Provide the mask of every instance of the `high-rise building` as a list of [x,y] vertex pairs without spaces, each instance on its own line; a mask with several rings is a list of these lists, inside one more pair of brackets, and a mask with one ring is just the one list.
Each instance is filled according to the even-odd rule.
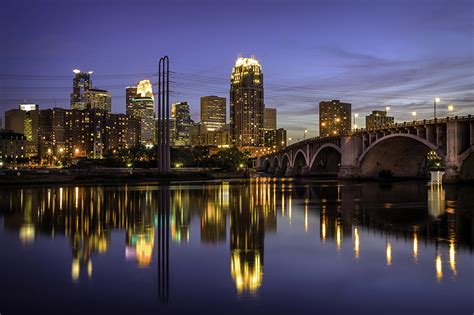
[[190,142],[192,146],[212,146],[221,148],[225,148],[230,147],[231,142],[230,137],[230,132],[229,125],[227,124],[217,130],[213,131],[209,131],[205,125],[201,123],[197,123],[192,125],[190,129]]
[[95,109],[104,110],[111,113],[112,107],[112,98],[110,94],[106,90],[96,89],[91,88],[84,93],[84,100],[87,109]]
[[172,103],[171,117],[175,119],[176,123],[176,131],[175,146],[186,146],[190,145],[190,130],[192,123],[190,115],[190,108],[188,102],[182,102],[178,103]]
[[385,125],[394,123],[394,117],[387,116],[387,112],[385,111],[372,111],[371,115],[366,116],[366,128],[368,129],[381,127]]
[[140,143],[140,119],[124,114],[109,114],[107,121],[107,127],[108,131],[107,138],[107,149],[120,149],[134,147]]
[[264,117],[264,101],[263,78],[262,67],[256,59],[252,58],[245,58],[239,57],[232,70],[231,78],[230,99],[230,128],[233,144],[239,147],[244,147],[248,146],[253,147],[264,145],[263,137]]
[[0,134],[0,159],[9,163],[15,163],[18,159],[26,157],[25,153],[26,139],[24,135],[20,133],[18,133],[11,131],[2,131]]
[[65,148],[67,135],[66,128],[66,117],[68,110],[60,108],[55,108],[51,109],[44,109],[39,112],[39,126],[38,130],[39,138],[39,156],[42,158],[48,158],[52,156],[56,156],[60,154],[60,152],[64,152]]
[[264,130],[276,130],[277,128],[277,112],[276,108],[269,108],[265,107],[264,110]]
[[351,131],[351,103],[343,103],[338,100],[333,100],[331,101],[323,101],[319,103],[319,118],[320,136],[324,137],[328,136],[332,136],[349,134]]
[[92,73],[92,71],[86,72],[82,72],[76,68],[73,72],[75,73],[75,77],[73,79],[73,91],[70,96],[70,105],[71,109],[86,109],[86,104],[84,96],[85,92],[92,88],[92,82],[90,76]]
[[155,144],[155,122],[154,99],[151,81],[147,80],[143,80],[138,83],[136,87],[127,87],[126,92],[126,114],[133,117],[140,119],[141,133],[140,137],[142,144]]
[[22,134],[26,137],[25,154],[28,158],[29,157],[37,155],[38,145],[38,133],[39,113],[37,104],[20,104],[18,109],[14,109],[10,110],[5,113],[6,121],[6,129],[18,133]]
[[223,127],[226,123],[226,99],[221,97],[215,96],[205,96],[200,99],[201,104],[200,113],[201,123],[205,125],[208,131],[215,131]]
[[286,147],[287,143],[287,133],[286,129],[282,128],[278,128],[280,129],[277,129],[276,142],[277,148],[282,148]]

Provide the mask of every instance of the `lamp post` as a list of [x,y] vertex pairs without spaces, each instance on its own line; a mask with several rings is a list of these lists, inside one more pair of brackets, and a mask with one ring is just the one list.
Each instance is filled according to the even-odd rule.
[[302,139],[305,139],[306,135],[308,132],[308,131],[306,128],[304,131],[304,138]]
[[440,101],[440,98],[439,97],[435,97],[434,100],[434,117],[435,121],[437,119],[436,110],[437,103],[441,102]]
[[290,136],[288,139],[288,144],[289,146],[292,139]]
[[357,123],[356,119],[358,118],[359,114],[357,113],[354,114],[353,128],[356,129],[357,127]]
[[417,114],[415,110],[414,112],[413,110],[412,115],[414,119],[415,120],[416,120],[416,116]]
[[448,108],[448,117],[453,114],[454,110],[454,106],[451,104],[449,104],[447,110]]

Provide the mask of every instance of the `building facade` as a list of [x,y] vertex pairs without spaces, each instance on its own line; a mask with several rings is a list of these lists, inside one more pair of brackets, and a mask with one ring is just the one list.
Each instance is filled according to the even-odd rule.
[[97,89],[93,89],[91,88],[84,93],[84,101],[86,105],[86,109],[95,109],[104,110],[111,113],[112,107],[112,98],[109,92],[105,90]]
[[175,129],[175,137],[174,146],[190,146],[190,130],[192,123],[189,104],[186,102],[182,102],[178,103],[172,103],[171,116],[175,121],[176,126]]
[[223,127],[226,123],[226,99],[221,97],[215,96],[205,96],[200,98],[200,116],[201,122],[206,127],[208,131],[215,131]]
[[319,120],[320,136],[322,137],[342,135],[349,134],[351,131],[351,103],[343,103],[338,100],[333,100],[331,101],[324,101],[319,103]]
[[81,110],[86,108],[86,104],[84,96],[85,92],[92,88],[92,82],[90,77],[92,73],[92,71],[87,72],[83,72],[77,69],[73,70],[75,75],[73,79],[73,91],[70,96],[70,109],[77,109]]
[[25,149],[26,145],[26,137],[22,134],[10,131],[4,131],[0,133],[0,157],[2,164],[7,162],[7,164],[16,162],[18,159],[26,157]]
[[277,128],[277,112],[276,108],[271,108],[265,107],[264,110],[264,130],[276,130]]
[[190,141],[192,146],[211,146],[221,148],[226,148],[230,147],[231,143],[230,132],[230,126],[227,124],[217,130],[209,131],[206,125],[202,123],[192,124],[190,131]]
[[155,111],[153,90],[151,82],[148,80],[143,80],[138,83],[136,87],[127,87],[126,92],[126,114],[132,117],[134,117],[140,120],[141,135],[140,135],[141,143],[145,145],[156,144],[155,127]]
[[385,111],[372,111],[371,115],[366,116],[366,128],[368,129],[382,127],[382,126],[394,123],[394,117],[387,116],[387,112]]
[[231,78],[230,97],[230,130],[233,144],[239,147],[258,147],[264,145],[263,137],[264,117],[264,96],[262,67],[256,59],[252,58],[245,58],[239,57],[232,70]]

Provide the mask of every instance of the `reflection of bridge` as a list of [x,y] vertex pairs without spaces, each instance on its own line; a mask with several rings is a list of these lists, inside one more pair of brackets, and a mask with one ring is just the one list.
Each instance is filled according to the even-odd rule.
[[423,175],[428,152],[433,151],[443,160],[445,167],[445,181],[452,181],[474,179],[474,119],[470,116],[390,124],[377,129],[359,129],[348,135],[329,137],[317,137],[298,142],[285,148],[278,152],[259,157],[257,161],[257,169],[265,172],[283,176],[328,175],[337,175],[341,178],[366,178],[375,177],[383,170],[390,170],[396,177],[414,177]]

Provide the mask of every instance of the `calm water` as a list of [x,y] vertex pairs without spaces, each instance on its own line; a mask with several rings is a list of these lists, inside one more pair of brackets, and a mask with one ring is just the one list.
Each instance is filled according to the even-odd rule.
[[175,313],[233,313],[316,314],[394,313],[415,314],[471,314],[474,310],[474,254],[474,187],[432,186],[422,182],[407,182],[391,184],[365,183],[361,184],[332,181],[297,181],[260,178],[260,180],[175,184],[168,187],[150,186],[59,186],[24,188],[3,188],[0,194],[0,313],[4,315],[24,313],[37,314],[100,313],[104,314]]

